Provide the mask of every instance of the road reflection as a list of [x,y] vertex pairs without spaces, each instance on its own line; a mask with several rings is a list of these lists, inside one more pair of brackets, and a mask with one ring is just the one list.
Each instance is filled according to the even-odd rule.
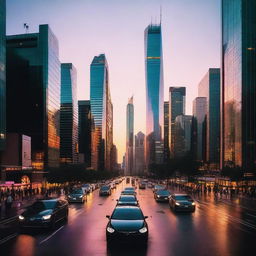
[[11,255],[16,256],[31,256],[35,255],[35,253],[36,239],[32,236],[25,234],[21,234],[23,235],[19,235],[16,241],[16,243],[12,253],[11,254]]

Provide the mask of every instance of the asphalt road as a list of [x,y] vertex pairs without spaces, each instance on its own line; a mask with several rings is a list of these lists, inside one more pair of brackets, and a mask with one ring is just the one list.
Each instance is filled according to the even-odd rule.
[[139,248],[134,245],[121,246],[110,250],[107,247],[105,234],[105,230],[108,220],[105,216],[111,214],[121,191],[126,185],[124,181],[113,192],[111,196],[107,197],[98,197],[98,190],[89,195],[87,201],[84,205],[78,204],[70,204],[69,219],[68,224],[60,223],[54,232],[40,231],[27,232],[19,235],[16,240],[10,243],[0,250],[0,255],[29,256],[35,255],[46,256],[75,256],[126,255],[133,256],[137,255],[160,256],[175,256],[192,255],[217,256],[256,255],[256,209],[251,209],[226,199],[216,200],[214,198],[207,196],[196,198],[196,204],[197,208],[195,212],[191,214],[173,213],[169,208],[168,204],[160,203],[155,202],[151,189],[141,190],[137,190],[139,203],[140,203],[143,213],[149,217],[147,220],[149,228],[149,239],[147,248]]

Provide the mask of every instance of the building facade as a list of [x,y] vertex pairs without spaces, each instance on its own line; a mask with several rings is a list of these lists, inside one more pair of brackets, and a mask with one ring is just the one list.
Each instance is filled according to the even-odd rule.
[[7,132],[17,132],[31,137],[32,145],[32,166],[37,169],[41,169],[49,167],[59,167],[59,151],[60,145],[59,126],[60,104],[60,66],[58,41],[48,25],[40,25],[38,33],[7,36],[7,71],[6,75],[7,89]]
[[175,129],[174,131],[176,117],[180,115],[185,115],[185,110],[186,88],[184,87],[170,87],[169,90],[169,139],[170,157],[173,158],[174,156],[174,143]]
[[191,136],[192,120],[192,116],[190,115],[180,115],[175,118],[174,129],[174,158],[178,158],[186,156],[186,154],[190,153],[191,147]]
[[79,155],[81,157],[79,161],[81,163],[85,163],[86,167],[90,167],[91,165],[91,141],[92,121],[91,110],[90,101],[88,100],[80,100],[82,101],[78,101],[78,135]]
[[245,1],[241,0],[227,1],[229,0],[222,0],[222,66],[221,91],[221,167],[228,166],[232,167],[237,166],[242,168],[247,171],[251,171],[255,172],[256,166],[256,103],[255,99],[256,89],[256,60],[255,56],[256,46],[256,18],[255,14],[256,10],[256,2],[252,0]]
[[154,25],[150,24],[145,30],[144,36],[145,44],[145,64],[146,86],[146,137],[145,146],[146,164],[147,168],[152,164],[156,163],[160,165],[163,161],[164,148],[163,147],[164,123],[164,113],[163,106],[164,108],[163,91],[164,87],[163,78],[163,65],[162,42],[161,25]]
[[205,97],[198,97],[194,99],[193,104],[193,116],[195,124],[194,128],[195,130],[194,136],[196,137],[195,140],[195,146],[194,151],[195,149],[194,155],[195,153],[195,159],[202,162],[205,161],[205,149],[206,151],[205,144],[205,130],[206,118],[207,102],[207,98]]
[[135,136],[135,146],[134,163],[134,167],[136,175],[143,175],[145,171],[146,166],[145,163],[145,134],[141,132],[138,132]]
[[63,164],[74,164],[78,163],[78,113],[77,90],[77,74],[76,69],[72,63],[61,63],[61,97],[60,120],[60,162]]
[[169,101],[165,101],[164,104],[164,162],[167,162],[170,157],[169,142]]
[[206,97],[207,100],[206,105],[206,150],[205,148],[206,156],[206,161],[210,164],[211,168],[215,169],[219,169],[220,149],[220,68],[210,68],[204,77],[201,81],[198,86],[198,93],[199,97]]
[[111,170],[111,150],[113,143],[113,106],[111,100],[109,82],[108,70],[108,66],[106,58],[104,54],[100,54],[99,56],[95,56],[91,64],[90,69],[90,94],[91,112],[94,123],[93,127],[92,136],[92,147],[91,145],[92,152],[91,158],[92,168],[99,170]]
[[125,171],[125,175],[133,175],[134,163],[133,154],[134,156],[134,112],[133,97],[131,97],[128,102],[126,112],[126,162],[125,167],[126,165]]

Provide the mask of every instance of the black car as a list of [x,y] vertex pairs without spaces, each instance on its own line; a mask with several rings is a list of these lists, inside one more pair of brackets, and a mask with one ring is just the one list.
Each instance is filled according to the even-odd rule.
[[170,208],[174,210],[175,211],[185,211],[194,212],[196,206],[194,201],[189,195],[185,194],[172,194],[169,199],[169,202]]
[[168,190],[162,189],[164,190],[158,190],[154,193],[154,197],[157,202],[168,202],[169,200],[170,192]]
[[134,195],[121,195],[117,201],[117,205],[127,205],[136,206],[138,205],[138,201]]
[[38,200],[28,207],[26,209],[20,216],[19,214],[19,221],[20,227],[31,227],[50,228],[54,229],[57,222],[68,219],[68,203],[66,200],[60,199],[40,199],[42,200]]
[[148,240],[148,226],[145,220],[148,216],[144,216],[139,206],[116,206],[111,216],[106,216],[109,220],[106,229],[106,233],[107,241],[109,245],[114,245],[114,243],[118,244],[121,242],[138,242],[144,244],[146,244]]
[[106,196],[111,195],[111,189],[110,185],[105,185],[101,187],[99,191],[99,195],[102,196]]
[[86,200],[86,193],[88,192],[83,192],[85,191],[81,188],[75,188],[74,190],[73,188],[67,196],[67,199],[69,203],[77,203],[75,202],[84,203]]

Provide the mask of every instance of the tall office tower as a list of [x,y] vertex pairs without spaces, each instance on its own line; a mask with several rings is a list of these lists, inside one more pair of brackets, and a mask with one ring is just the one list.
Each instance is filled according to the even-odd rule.
[[78,114],[77,91],[77,76],[76,69],[72,63],[62,63],[61,66],[61,97],[60,120],[60,162],[64,164],[68,164],[72,163],[74,164],[78,162]]
[[97,170],[111,170],[111,165],[110,156],[113,143],[113,106],[111,100],[109,84],[108,71],[108,66],[106,58],[104,54],[100,54],[99,56],[95,56],[91,64],[90,69],[90,95],[91,109],[92,117],[94,121],[94,126],[92,134],[92,154],[91,159],[92,163],[92,167]]
[[160,164],[163,162],[163,152],[164,148],[163,144],[164,126],[164,115],[163,106],[164,108],[163,91],[164,86],[163,79],[163,66],[162,43],[161,24],[157,25],[150,24],[145,30],[144,36],[145,44],[145,58],[146,92],[146,138],[145,145],[146,165],[148,170],[150,165],[155,163]]
[[193,116],[195,124],[195,133],[194,135],[196,136],[195,140],[195,159],[198,161],[205,161],[205,128],[206,118],[207,102],[207,98],[205,97],[198,97],[194,99],[193,104]]
[[206,155],[206,161],[210,163],[210,168],[215,169],[219,169],[220,143],[220,68],[210,68],[204,77],[201,81],[198,86],[198,93],[199,97],[206,97],[207,100],[206,105],[206,151],[205,149]]
[[0,184],[2,179],[3,181],[4,179],[2,172],[1,165],[2,152],[5,148],[6,136],[6,72],[6,39],[5,41],[6,35],[6,1],[4,0],[0,0]]
[[134,167],[136,175],[140,175],[144,174],[145,168],[145,134],[141,132],[138,132],[135,136],[135,146],[134,163]]
[[133,97],[131,97],[128,102],[126,112],[126,164],[125,175],[132,175],[133,173],[134,163],[133,159],[134,147],[134,112]]
[[111,149],[111,170],[117,170],[119,169],[118,162],[118,153],[116,145],[113,144],[112,148]]
[[182,157],[189,153],[190,153],[191,147],[191,136],[192,120],[192,116],[188,115],[180,115],[175,118],[174,129],[174,157],[177,158]]
[[169,145],[169,101],[165,101],[164,104],[164,162],[167,162],[170,156]]
[[60,66],[58,40],[52,32],[48,25],[40,25],[38,33],[7,36],[7,71],[6,75],[7,89],[7,132],[16,132],[30,136],[32,144],[32,164],[35,169],[42,169],[48,167],[55,167],[59,166],[59,150],[60,146],[59,127],[60,103]]
[[222,145],[221,148],[222,166],[238,166],[247,171],[251,171],[255,172],[256,168],[256,102],[255,98],[256,92],[256,59],[255,55],[256,47],[256,1],[252,0],[242,1],[244,0],[222,0],[222,56],[221,111],[221,141]]
[[174,156],[174,132],[175,120],[177,116],[181,115],[185,115],[185,104],[186,88],[184,87],[170,87],[169,90],[169,139],[170,157],[173,158]]
[[92,121],[91,110],[90,101],[88,100],[80,100],[82,101],[78,101],[78,135],[79,155],[79,162],[84,163],[85,163],[86,167],[90,167],[91,165],[91,139]]

